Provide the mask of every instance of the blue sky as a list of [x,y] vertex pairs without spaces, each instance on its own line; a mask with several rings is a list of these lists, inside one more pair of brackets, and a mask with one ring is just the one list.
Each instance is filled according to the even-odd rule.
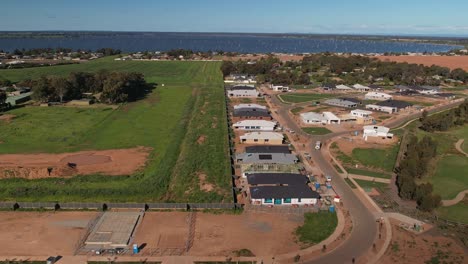
[[102,30],[125,31],[168,31],[191,32],[259,32],[282,33],[341,33],[364,34],[468,35],[468,0],[314,0],[216,0],[172,0],[168,1],[150,0],[25,0],[0,0],[0,30]]

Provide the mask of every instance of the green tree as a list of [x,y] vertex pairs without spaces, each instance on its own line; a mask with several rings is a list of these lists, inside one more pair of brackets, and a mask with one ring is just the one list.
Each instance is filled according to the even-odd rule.
[[7,98],[7,94],[3,91],[0,91],[0,104],[6,103],[5,102]]

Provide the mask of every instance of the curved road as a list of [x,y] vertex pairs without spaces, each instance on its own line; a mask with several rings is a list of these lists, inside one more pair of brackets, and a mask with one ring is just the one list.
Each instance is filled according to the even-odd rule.
[[[352,263],[353,258],[359,262],[359,257],[364,255],[372,246],[377,235],[377,228],[376,217],[362,202],[348,185],[343,178],[338,175],[331,164],[329,159],[323,155],[322,151],[315,150],[313,146],[309,146],[312,159],[315,165],[319,167],[324,174],[332,176],[335,190],[341,197],[344,205],[349,211],[353,224],[353,228],[351,234],[347,240],[335,250],[327,254],[320,258],[306,263],[321,263],[325,264],[332,263]],[[289,114],[289,110],[298,105],[289,105],[282,102],[273,94],[270,99],[273,104],[279,108],[275,109],[275,113],[281,117],[284,126],[294,130],[298,134],[311,138],[313,143],[317,140],[325,141],[338,136],[348,134],[353,131],[346,131],[318,136],[314,136],[307,134],[301,130],[300,126],[293,120]],[[385,124],[387,126],[392,128],[397,127],[409,121],[420,117],[423,112],[417,112],[404,118],[394,120]],[[461,103],[457,101],[427,111],[431,113],[451,108]]]

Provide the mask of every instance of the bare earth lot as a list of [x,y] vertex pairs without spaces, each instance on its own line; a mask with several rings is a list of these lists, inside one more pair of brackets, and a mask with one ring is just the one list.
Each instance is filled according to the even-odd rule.
[[[300,249],[299,245],[295,243],[294,229],[303,223],[303,216],[245,212],[241,215],[197,213],[193,245],[188,255],[201,256],[233,256],[232,251],[243,249],[250,249],[256,256],[280,254]],[[136,233],[135,242],[140,245],[146,243],[142,253],[155,249],[184,248],[186,243],[189,231],[188,224],[188,213],[182,212],[150,212],[145,214],[144,218]]]
[[384,61],[386,60],[398,62],[405,62],[418,64],[422,64],[428,66],[437,65],[450,68],[450,69],[461,68],[468,71],[468,56],[377,56],[376,58]]
[[26,255],[31,256],[62,255],[72,255],[79,240],[85,233],[87,224],[98,214],[95,212],[57,212],[59,213],[47,212],[42,213],[34,212],[0,212],[0,256],[22,256]]
[[67,177],[77,175],[101,174],[108,175],[129,175],[133,173],[144,166],[152,148],[137,147],[129,149],[121,149],[97,151],[84,151],[71,153],[51,154],[10,154],[0,155],[0,178],[21,178],[34,179],[54,177]]

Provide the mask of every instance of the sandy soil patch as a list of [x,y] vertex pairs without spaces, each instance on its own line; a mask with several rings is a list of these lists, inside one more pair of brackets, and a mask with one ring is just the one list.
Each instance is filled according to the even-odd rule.
[[361,148],[365,149],[369,148],[378,149],[388,148],[397,143],[399,139],[395,136],[391,139],[383,139],[375,137],[369,137],[367,141],[362,138],[362,134],[357,136],[348,136],[336,141],[339,148],[342,152],[350,156],[351,157],[353,149],[357,148]]
[[[197,213],[196,217],[194,243],[188,254],[198,256],[233,256],[232,251],[242,249],[248,249],[258,256],[284,253],[300,249],[296,243],[293,232],[297,226],[303,223],[303,216],[273,214],[269,213],[255,213],[245,212],[240,215]],[[156,249],[185,248],[189,232],[189,223],[188,219],[189,213],[183,212],[147,212],[136,233],[134,242],[140,245],[147,243],[141,254]]]
[[456,243],[453,239],[436,234],[431,234],[432,232],[428,232],[418,235],[411,232],[407,231],[400,227],[398,221],[392,221],[392,241],[384,256],[379,261],[384,264],[403,263],[424,263],[439,255],[439,262],[429,262],[432,263],[453,263],[466,263],[466,256],[462,247]]
[[201,145],[205,142],[206,138],[206,136],[204,135],[200,135],[202,136],[199,136],[198,140],[197,138],[197,142],[200,146]]
[[404,62],[420,64],[427,66],[437,65],[450,68],[450,69],[461,68],[468,71],[468,56],[377,56],[376,58],[384,61],[389,60],[387,61]]
[[205,173],[199,172],[197,175],[199,179],[199,188],[204,191],[207,192],[209,192],[215,189],[215,186],[213,184],[209,183],[206,181],[206,177],[207,177]]
[[32,179],[55,177],[66,177],[78,175],[84,175],[100,173],[106,175],[129,175],[143,167],[150,153],[151,148],[141,147],[135,147],[137,148],[96,151],[84,151],[72,153],[50,154],[10,154],[0,155],[0,178],[14,178],[12,177]]
[[16,117],[15,115],[7,114],[2,114],[4,115],[0,115],[0,121],[4,121],[8,123],[12,121],[11,120],[15,118]]
[[33,256],[46,256],[69,255],[74,254],[75,248],[81,237],[86,233],[85,229],[87,225],[97,214],[96,212],[56,212],[58,213],[48,212],[41,213],[35,212],[0,212],[0,256],[20,256],[24,255]]

